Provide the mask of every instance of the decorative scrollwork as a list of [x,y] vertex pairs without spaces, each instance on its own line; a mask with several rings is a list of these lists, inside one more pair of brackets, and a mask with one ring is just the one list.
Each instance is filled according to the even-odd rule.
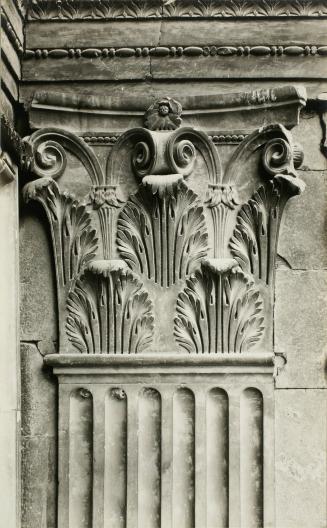
[[174,159],[175,163],[183,168],[190,165],[194,160],[196,155],[196,151],[194,145],[188,140],[181,140],[180,142],[174,145]]
[[82,353],[89,354],[134,354],[142,352],[148,347],[152,340],[153,332],[153,313],[152,304],[145,289],[135,275],[120,261],[100,261],[99,265],[95,263],[76,284],[69,294],[67,302],[68,315],[66,325],[66,329],[69,341]]
[[29,137],[24,139],[25,149],[28,154],[27,159],[30,160],[28,170],[40,177],[49,177],[55,179],[62,175],[66,167],[67,161],[66,149],[78,158],[84,166],[88,173],[91,181],[95,185],[100,185],[104,183],[104,175],[101,167],[93,151],[81,138],[70,132],[57,128],[45,128],[35,132]]
[[244,166],[251,155],[261,149],[261,165],[269,179],[279,174],[297,176],[296,169],[299,168],[303,160],[303,152],[301,146],[294,144],[291,133],[282,125],[278,124],[273,124],[261,128],[246,137],[235,150],[230,159],[227,165],[224,177],[224,183],[238,183],[245,174]]
[[144,141],[139,141],[135,146],[133,150],[132,157],[132,165],[134,169],[138,176],[142,177],[149,173],[152,163],[152,154],[150,146]]
[[117,240],[119,253],[133,270],[146,276],[162,286],[167,287],[193,272],[207,252],[207,235],[203,210],[196,195],[184,183],[181,175],[147,177],[143,179],[139,192],[130,198],[119,217]]
[[194,144],[188,139],[180,139],[178,134],[177,137],[172,136],[171,140],[167,146],[167,150],[169,153],[169,157],[172,169],[172,171],[188,176],[192,172],[196,158],[196,149]]
[[263,305],[260,294],[251,278],[243,273],[239,267],[235,266],[236,262],[228,262],[217,259],[203,260],[202,270],[198,270],[187,280],[185,289],[178,295],[174,329],[174,333],[177,343],[185,350],[190,353],[239,353],[246,352],[261,339],[264,332],[263,317]]
[[303,149],[298,145],[294,145],[281,138],[275,138],[268,141],[265,145],[263,150],[262,159],[264,168],[269,175],[273,176],[277,174],[287,174],[292,173],[293,164],[296,169],[303,163]]
[[34,157],[34,163],[30,168],[38,177],[45,177],[56,178],[62,175],[66,168],[67,162],[67,156],[65,151],[59,143],[49,140],[36,146]]

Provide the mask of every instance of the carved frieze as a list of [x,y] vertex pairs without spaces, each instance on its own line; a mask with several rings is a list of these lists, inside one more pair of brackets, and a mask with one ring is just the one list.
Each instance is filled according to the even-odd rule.
[[[91,146],[74,134],[56,128],[36,131],[26,142],[26,166],[39,178],[27,183],[24,189],[25,200],[38,200],[45,209],[51,230],[57,278],[60,337],[60,353],[106,354],[173,353],[221,354],[272,351],[272,319],[275,265],[279,229],[284,208],[288,199],[302,191],[304,186],[295,173],[302,161],[302,151],[293,141],[290,132],[282,125],[269,125],[243,136],[223,163],[213,137],[192,127],[182,127],[182,105],[171,98],[161,98],[144,113],[144,127],[133,128],[119,135],[110,150],[104,172]],[[75,178],[76,196],[65,190],[69,176],[67,153],[78,159],[90,179],[82,194]],[[247,104],[274,104],[276,97],[273,90],[253,92]]]
[[281,2],[280,0],[185,0],[130,0],[124,1],[116,0],[73,0],[28,0],[28,15],[31,20],[42,20],[65,19],[69,20],[82,19],[148,18],[165,18],[174,17],[189,18],[210,17],[214,18],[231,17],[284,17],[288,16],[299,17],[313,17],[327,15],[327,5],[325,0],[318,0],[314,2],[308,2],[304,0],[289,0]]

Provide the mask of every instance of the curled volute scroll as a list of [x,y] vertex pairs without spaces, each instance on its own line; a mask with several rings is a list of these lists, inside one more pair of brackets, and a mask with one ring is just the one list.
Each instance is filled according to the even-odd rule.
[[27,169],[35,175],[39,177],[49,177],[55,179],[62,175],[66,169],[67,161],[66,150],[76,156],[84,166],[88,174],[93,185],[99,185],[104,184],[104,175],[98,160],[93,151],[84,141],[74,134],[65,130],[57,128],[46,128],[37,131],[24,140],[26,148],[26,158],[29,160]]
[[194,136],[199,140],[205,141],[205,135],[188,128],[184,128],[173,131],[152,131],[142,128],[135,128],[124,133],[113,147],[111,155],[108,161],[107,170],[107,182],[116,183],[115,176],[116,172],[115,168],[120,159],[120,153],[123,146],[130,144],[131,148],[130,156],[132,169],[138,178],[142,178],[148,175],[156,175],[181,174],[186,177],[192,172],[196,157],[196,149],[192,140]]
[[[274,124],[256,130],[240,143],[230,158],[227,165],[224,176],[224,183],[234,182],[240,184],[240,175],[245,164],[252,155],[257,151],[261,151],[262,175],[270,178],[278,174],[286,174],[295,177],[297,176],[296,169],[301,166],[303,159],[303,152],[301,147],[294,143],[291,133],[282,125],[278,124]],[[260,171],[260,166],[257,170]]]

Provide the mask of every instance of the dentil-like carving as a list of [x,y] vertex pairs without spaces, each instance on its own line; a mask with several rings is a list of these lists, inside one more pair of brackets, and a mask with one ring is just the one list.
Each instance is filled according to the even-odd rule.
[[152,305],[147,293],[138,279],[127,267],[124,261],[94,261],[84,275],[76,284],[74,288],[69,294],[67,303],[68,313],[66,328],[69,340],[82,353],[93,354],[97,353],[108,354],[134,354],[144,351],[152,341],[153,327],[153,320]]
[[181,175],[161,176],[156,175],[144,177],[140,189],[127,203],[119,216],[117,241],[120,254],[132,269],[154,281],[164,287],[168,287],[193,272],[207,252],[207,235],[202,207],[196,195],[186,186]]
[[185,289],[178,295],[174,332],[177,343],[184,349],[190,353],[238,353],[247,352],[262,336],[264,331],[263,318],[263,304],[259,293],[252,280],[241,271],[236,262],[229,259],[210,259],[203,261],[201,270],[197,270],[187,281]]

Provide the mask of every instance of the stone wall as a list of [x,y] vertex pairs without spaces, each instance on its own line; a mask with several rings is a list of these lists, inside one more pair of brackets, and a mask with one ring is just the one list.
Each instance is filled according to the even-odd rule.
[[0,63],[1,77],[0,103],[1,107],[0,183],[0,247],[1,263],[0,286],[0,333],[1,337],[0,352],[0,475],[2,522],[4,526],[16,527],[20,526],[20,420],[19,345],[18,288],[19,282],[18,259],[18,172],[21,147],[21,139],[18,133],[20,119],[17,113],[21,72],[20,60],[23,49],[23,29],[24,11],[20,2],[9,1],[1,3],[1,59]]

